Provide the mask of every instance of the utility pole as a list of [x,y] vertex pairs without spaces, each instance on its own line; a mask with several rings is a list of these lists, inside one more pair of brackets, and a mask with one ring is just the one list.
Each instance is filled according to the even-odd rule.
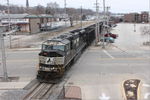
[[[7,0],[7,5],[8,9],[7,7],[8,13],[8,20],[9,26],[8,31],[10,31],[11,24],[10,23],[11,19],[10,18],[10,7],[9,0]],[[10,44],[12,44],[11,41],[11,34],[9,34],[9,36],[10,48],[13,46]]]
[[[106,21],[107,30],[105,32],[109,33],[110,31],[108,25],[109,27],[109,11],[110,7],[106,7],[106,11],[107,23]],[[109,41],[106,42],[109,43]],[[109,34],[108,36],[110,37]]]
[[149,1],[149,29],[148,40],[148,44],[150,44],[150,0]]
[[6,60],[5,49],[4,38],[2,32],[0,30],[0,43],[2,56],[2,60],[3,72],[4,78],[3,76],[4,81],[8,81],[8,77],[6,65]]
[[[110,7],[106,7],[107,11],[107,25],[109,25],[109,18],[110,20],[109,11]],[[108,31],[109,31],[109,30],[108,29]]]
[[97,32],[98,34],[97,33],[98,37],[98,43],[100,40],[100,22],[99,24],[100,20],[99,8],[99,4],[98,2],[97,11],[97,15],[98,19],[96,20],[98,20],[97,27]]
[[83,26],[82,23],[82,18],[83,14],[82,7],[81,5],[81,17],[80,21],[81,25],[81,30]]
[[64,15],[65,19],[65,29],[67,26],[66,20],[67,14],[67,10],[66,12],[67,8],[66,10],[67,3],[66,5],[66,0],[64,0],[64,4],[65,16]]
[[105,43],[104,45],[105,39],[104,35],[106,30],[105,31],[106,23],[106,9],[105,4],[105,0],[103,0],[103,4],[104,16],[104,23],[103,36],[103,44],[102,48],[105,48]]
[[98,0],[96,0],[96,12],[95,17],[96,15],[95,22],[95,33],[96,41],[95,39],[95,44],[96,46],[99,41],[99,11]]

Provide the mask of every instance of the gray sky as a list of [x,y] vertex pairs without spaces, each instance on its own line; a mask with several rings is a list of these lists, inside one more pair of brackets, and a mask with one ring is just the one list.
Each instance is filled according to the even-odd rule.
[[[111,6],[111,12],[117,12],[122,13],[133,12],[148,11],[149,9],[149,0],[106,0],[106,4],[107,6]],[[83,7],[83,8],[87,8],[95,10],[94,4],[96,0],[66,0],[67,2],[67,6],[70,7],[80,8],[81,4]],[[45,6],[49,2],[56,2],[61,6],[59,7],[64,7],[64,0],[29,0],[29,5],[31,6],[35,6],[39,4]],[[13,4],[21,5],[25,6],[26,2],[26,0],[10,0],[10,3]],[[0,0],[1,2],[1,4],[6,4],[6,1],[8,0]],[[104,0],[98,0],[100,4],[100,7],[102,7],[102,1]],[[101,10],[103,9],[101,8],[100,8]]]

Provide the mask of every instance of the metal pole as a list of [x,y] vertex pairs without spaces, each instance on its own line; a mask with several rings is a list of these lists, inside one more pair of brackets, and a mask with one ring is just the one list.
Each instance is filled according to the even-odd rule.
[[64,4],[65,14],[65,28],[67,26],[66,19],[66,13],[67,15],[66,7],[67,3],[66,5],[66,0],[64,0]]
[[105,4],[105,0],[103,0],[103,4],[104,14],[104,23],[103,36],[103,47],[101,48],[105,48],[105,43],[104,45],[105,40],[104,36],[106,23],[106,15]]
[[96,0],[96,11],[95,18],[96,16],[95,21],[95,39],[96,37],[95,41],[95,45],[97,45],[98,41],[98,35],[97,37],[98,32],[97,29],[98,25],[97,27],[98,19],[98,15],[97,17],[98,13],[97,15],[98,11],[98,0]]
[[81,23],[80,21],[81,25],[81,29],[82,29],[82,25],[83,27],[82,22],[82,18],[83,14],[82,9],[82,5],[81,8],[81,21],[80,19]]
[[[10,9],[9,0],[7,0],[7,5],[8,9],[7,7],[8,13],[8,20],[9,26],[8,31],[10,31],[10,20],[11,22],[10,17]],[[11,34],[9,34],[9,36],[10,48],[12,47],[11,38]]]
[[[150,42],[150,0],[149,0],[149,34],[148,34],[148,42]],[[150,43],[149,44],[150,44]]]
[[97,33],[98,37],[97,35],[98,39],[98,43],[100,40],[100,23],[98,22],[100,22],[99,9],[99,5],[97,3],[97,18],[98,16],[97,23],[98,21],[97,26],[97,31],[98,35]]
[[134,24],[134,32],[136,32],[136,21]]
[[0,43],[1,46],[2,58],[3,72],[4,78],[3,76],[4,80],[4,81],[8,81],[8,77],[6,65],[6,60],[5,49],[4,38],[2,33],[0,33],[0,41],[1,45]]
[[107,7],[107,25],[109,25],[109,18],[110,20],[109,11],[110,7]]
[[[106,14],[107,20],[106,25],[109,26],[109,8],[111,7],[106,7]],[[106,32],[109,33],[110,31],[109,32],[109,28],[108,26]],[[109,41],[106,42],[109,43]],[[110,37],[109,34],[108,36]]]

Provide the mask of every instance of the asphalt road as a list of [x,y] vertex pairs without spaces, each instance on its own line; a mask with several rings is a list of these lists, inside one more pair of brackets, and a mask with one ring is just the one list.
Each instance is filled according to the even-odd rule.
[[[67,77],[69,77],[69,81],[68,79],[66,86],[71,85],[80,87],[82,91],[82,96],[83,100],[125,100],[124,93],[122,86],[122,84],[125,80],[130,79],[139,79],[141,80],[141,84],[139,88],[139,95],[140,99],[138,100],[150,100],[150,78],[149,80],[150,74],[150,47],[145,47],[141,44],[146,40],[147,40],[146,36],[141,36],[140,31],[140,27],[145,25],[143,24],[138,24],[137,27],[137,32],[133,32],[133,24],[119,24],[119,25],[111,31],[114,33],[119,34],[119,36],[115,43],[107,45],[105,50],[100,48],[102,47],[96,47],[92,46],[87,49],[82,55],[79,60],[75,63],[69,71]],[[29,81],[35,78],[36,76],[36,68],[38,64],[38,55],[39,51],[32,50],[30,51],[12,51],[8,50],[6,55],[7,61],[8,76],[18,76],[20,77],[19,81]],[[3,74],[2,71],[2,67],[0,64],[0,76],[4,75]]]
[[[39,51],[33,51],[35,50],[28,51],[22,50],[24,51],[20,50],[22,51],[13,51],[11,50],[10,52],[10,50],[6,52],[6,58],[7,64],[8,76],[11,77],[18,77],[20,78],[19,81],[29,81],[35,78],[37,69],[36,69],[38,65],[38,55]],[[2,65],[0,67],[0,76],[3,76],[3,72]],[[0,56],[1,58],[1,54]],[[1,59],[0,61],[1,63]]]
[[[150,74],[150,48],[142,46],[142,42],[147,38],[142,38],[144,37],[140,35],[140,31],[134,32],[133,33],[132,25],[134,24],[120,24],[111,32],[115,33],[120,35],[119,36],[115,43],[107,45],[105,49],[101,49],[101,47],[96,47],[92,46],[88,48],[77,62],[71,69],[69,73],[70,74],[70,78],[67,84],[65,85],[71,85],[80,87],[82,91],[82,94],[83,100],[125,100],[124,91],[122,85],[125,80],[132,79],[140,79],[141,83],[139,89],[139,100],[150,100],[150,78],[149,80]],[[139,24],[137,29],[138,30],[142,25]]]

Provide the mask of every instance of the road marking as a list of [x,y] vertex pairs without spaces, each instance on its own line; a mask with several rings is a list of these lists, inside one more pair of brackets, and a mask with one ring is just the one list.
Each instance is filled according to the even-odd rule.
[[150,99],[148,98],[150,95],[150,93],[146,93],[144,96],[144,99]]
[[108,58],[100,58],[100,60],[141,60],[139,61],[144,60],[150,60],[149,58],[114,58],[116,59]]
[[103,94],[98,98],[101,100],[109,100],[110,98],[110,97],[105,95],[105,93],[101,93]]
[[150,87],[150,85],[148,84],[144,84],[141,86],[146,87]]
[[118,49],[122,51],[122,52],[126,52],[126,50],[124,50],[115,45],[111,45]]
[[112,59],[114,59],[114,57],[109,53],[105,50],[102,51]]
[[29,62],[38,61],[38,59],[18,59],[14,60],[7,60],[7,62]]

